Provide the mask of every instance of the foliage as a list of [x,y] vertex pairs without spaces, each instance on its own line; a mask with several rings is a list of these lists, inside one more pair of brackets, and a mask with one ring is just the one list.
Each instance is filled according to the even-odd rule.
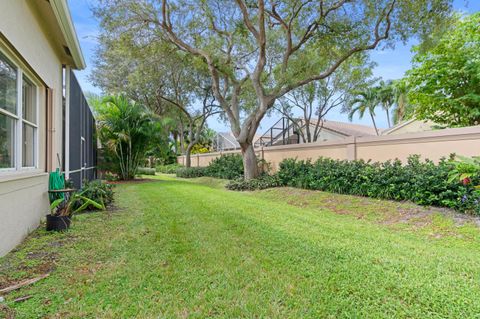
[[230,190],[243,191],[248,191],[259,190],[281,186],[281,182],[277,175],[270,175],[264,174],[254,179],[246,180],[241,178],[233,180],[228,182],[225,187]]
[[[352,97],[352,93],[364,87],[367,83],[375,64],[369,61],[368,55],[365,52],[352,58],[344,63],[332,74],[325,79],[313,82],[295,89],[278,100],[275,109],[282,115],[290,120],[293,124],[296,131],[304,143],[316,142],[322,131],[323,121],[329,112],[346,104]],[[297,118],[298,110],[302,118]]]
[[[214,95],[222,110],[224,118],[228,120],[232,131],[243,150],[245,178],[250,179],[259,175],[253,148],[253,139],[262,119],[273,107],[277,99],[306,84],[325,79],[332,74],[345,62],[364,52],[378,48],[393,47],[399,41],[406,42],[410,37],[427,35],[442,21],[451,15],[451,0],[420,0],[322,1],[298,0],[260,1],[256,2],[243,0],[234,1],[214,0],[205,1],[191,0],[145,0],[140,3],[136,0],[100,0],[95,9],[95,13],[102,27],[114,42],[121,36],[129,36],[142,45],[164,41],[190,58],[199,68],[208,70]],[[153,51],[152,58],[157,55]]]
[[157,165],[156,168],[156,172],[160,173],[169,174],[175,174],[177,170],[177,169],[182,167],[183,166],[177,163],[172,163],[174,164],[162,165]]
[[154,113],[168,123],[162,125],[172,134],[165,134],[164,139],[160,140],[154,152],[157,157],[168,158],[172,149],[169,144],[171,135],[176,153],[183,153],[187,156],[186,166],[190,166],[190,155],[197,144],[202,144],[199,148],[207,148],[210,142],[204,138],[209,133],[206,124],[206,119],[215,114],[215,109],[214,99],[211,93],[209,78],[203,70],[195,67],[194,60],[166,43],[159,41],[152,41],[148,43],[138,42],[134,34],[124,33],[119,36],[105,31],[99,38],[100,44],[96,53],[95,68],[91,76],[91,80],[105,91],[113,93],[124,93],[129,97],[140,102],[145,105]]
[[449,174],[452,168],[451,164],[445,160],[441,160],[438,165],[428,160],[421,162],[418,156],[410,156],[405,166],[399,160],[380,163],[371,163],[360,160],[356,161],[343,161],[321,158],[314,162],[291,159],[284,160],[280,165],[279,178],[283,185],[339,193],[402,201],[408,200],[421,205],[441,206],[455,209],[465,212],[480,213],[480,207],[476,201],[480,197],[475,195],[473,186],[449,182]]
[[207,168],[206,175],[212,177],[224,179],[230,179],[230,180],[242,177],[243,175],[243,165],[242,156],[238,154],[225,154],[219,157],[218,157],[211,161]]
[[134,102],[123,96],[112,96],[105,98],[96,110],[99,137],[106,154],[104,160],[111,160],[112,169],[121,179],[126,180],[133,179],[140,164],[144,159],[147,153],[153,146],[159,131],[159,124],[153,120],[151,115],[144,106]]
[[463,185],[472,184],[480,195],[480,156],[469,157],[461,156],[456,156],[456,158],[450,161],[453,167],[449,174],[448,174],[450,182],[459,182],[465,184]]
[[194,178],[198,177],[207,176],[207,168],[205,167],[181,167],[176,170],[176,176],[182,178]]
[[155,168],[145,167],[138,167],[137,170],[137,175],[155,175],[156,171],[156,169]]
[[[93,180],[91,181],[85,180],[82,187],[81,191],[80,191],[83,196],[92,200],[97,203],[101,203],[103,207],[107,206],[113,202],[114,198],[113,186],[100,180]],[[74,210],[80,207],[84,204],[84,201],[80,199],[75,202],[73,206]],[[94,210],[99,209],[96,205],[90,205],[85,209],[90,210]]]
[[415,116],[419,119],[431,120],[436,123],[452,127],[457,126],[470,126],[480,124],[480,13],[476,13],[460,19],[452,25],[449,31],[445,32],[438,42],[432,49],[425,52],[417,52],[413,60],[414,68],[407,72],[407,80],[411,88],[409,95],[410,102],[415,105]]
[[372,87],[368,87],[363,90],[354,92],[355,97],[350,101],[350,110],[348,116],[350,121],[352,121],[353,117],[356,113],[359,113],[359,118],[362,119],[366,111],[370,116],[375,130],[379,136],[379,134],[375,119],[375,108],[379,105],[380,101],[380,97],[376,88]]
[[102,202],[98,202],[86,197],[83,191],[73,193],[67,200],[61,198],[57,199],[50,204],[51,215],[56,216],[71,216],[76,213],[92,208],[100,210],[104,210],[105,206]]
[[192,168],[182,167],[177,169],[176,173],[178,177],[189,178],[205,176],[231,180],[239,178],[243,176],[243,164],[241,155],[237,154],[225,154],[211,161],[207,167],[190,167]]

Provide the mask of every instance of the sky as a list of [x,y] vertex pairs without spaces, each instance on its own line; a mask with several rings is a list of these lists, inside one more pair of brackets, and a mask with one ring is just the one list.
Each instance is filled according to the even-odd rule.
[[[100,94],[102,90],[92,85],[88,78],[92,70],[94,54],[97,43],[96,39],[100,31],[98,23],[92,13],[91,8],[96,0],[68,0],[72,16],[84,57],[86,59],[87,69],[75,72],[84,92],[92,92]],[[371,52],[371,60],[378,64],[373,71],[373,76],[382,78],[385,80],[390,80],[402,78],[404,74],[411,66],[411,60],[413,56],[411,49],[412,45],[415,45],[415,41],[410,41],[405,45],[401,43],[396,44],[395,49],[383,50],[376,50]],[[480,0],[454,0],[454,6],[455,10],[468,13],[472,13],[480,11]],[[273,125],[281,116],[278,114],[274,114],[270,117],[265,117],[262,121],[258,133],[261,134]],[[217,131],[229,131],[229,125],[216,118],[211,118],[208,122],[209,127]],[[348,122],[347,114],[343,114],[338,110],[333,110],[325,117],[329,120],[341,121]],[[378,127],[383,128],[387,128],[387,119],[384,113],[377,109],[376,119]],[[352,122],[371,126],[371,121],[369,117],[365,117],[362,119],[355,117]]]

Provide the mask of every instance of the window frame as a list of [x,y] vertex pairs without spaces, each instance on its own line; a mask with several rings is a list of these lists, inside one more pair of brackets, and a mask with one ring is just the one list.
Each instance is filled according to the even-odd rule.
[[[16,85],[17,89],[16,104],[16,114],[0,107],[0,114],[4,115],[14,120],[14,167],[6,168],[0,168],[0,177],[9,173],[21,173],[38,170],[39,168],[39,119],[41,88],[37,79],[25,68],[13,57],[7,52],[0,47],[0,58],[6,59],[6,62],[16,68]],[[35,100],[34,104],[35,112],[35,124],[23,118],[23,90],[24,76],[35,89]],[[27,125],[33,128],[33,166],[23,166],[23,125]]]

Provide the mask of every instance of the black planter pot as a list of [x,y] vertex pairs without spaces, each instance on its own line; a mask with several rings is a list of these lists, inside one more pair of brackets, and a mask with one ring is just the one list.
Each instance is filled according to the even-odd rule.
[[49,231],[63,231],[67,230],[70,226],[71,222],[71,220],[70,216],[54,216],[50,214],[46,216],[46,230]]

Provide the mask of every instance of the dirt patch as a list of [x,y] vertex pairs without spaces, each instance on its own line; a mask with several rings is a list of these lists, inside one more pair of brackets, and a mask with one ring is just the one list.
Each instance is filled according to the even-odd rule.
[[290,205],[303,208],[325,209],[340,215],[352,215],[359,219],[368,219],[380,224],[391,225],[405,224],[414,228],[423,228],[433,223],[433,217],[438,214],[453,220],[455,226],[460,226],[470,223],[474,223],[480,227],[480,218],[478,217],[458,213],[450,209],[445,208],[420,206],[409,202],[400,202],[376,199],[364,197],[321,192],[317,191],[294,188],[278,188],[276,189],[263,191],[266,196],[286,201]]

